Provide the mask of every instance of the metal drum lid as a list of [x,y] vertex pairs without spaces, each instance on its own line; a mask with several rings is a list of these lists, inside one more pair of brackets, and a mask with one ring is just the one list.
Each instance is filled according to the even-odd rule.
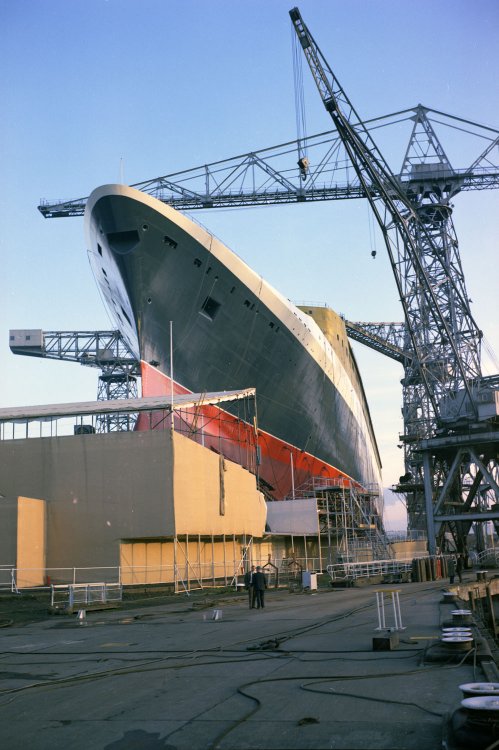
[[487,683],[483,682],[484,683],[466,683],[459,686],[460,689],[465,697],[484,696],[499,696],[499,682],[491,682]]
[[472,636],[466,635],[459,635],[445,635],[441,637],[441,641],[447,643],[455,643],[472,642],[473,640]]
[[472,633],[471,628],[467,627],[442,627],[442,633],[448,635],[471,634]]
[[499,716],[499,698],[494,695],[481,695],[463,699],[461,702],[462,707],[469,711],[483,712],[487,712],[489,715],[495,713]]
[[451,611],[451,613],[454,617],[454,615],[461,616],[468,616],[472,615],[472,614],[471,610],[466,610],[463,609],[459,610],[455,610]]
[[443,636],[440,640],[442,646],[455,651],[471,651],[474,642],[472,636]]

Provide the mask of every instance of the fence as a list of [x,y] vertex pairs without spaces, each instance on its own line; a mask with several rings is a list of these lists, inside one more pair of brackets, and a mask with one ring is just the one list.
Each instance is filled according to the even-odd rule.
[[[0,570],[0,590],[8,590],[15,592],[24,588],[50,589],[52,584],[75,585],[79,583],[121,583],[120,567],[57,568],[46,568],[40,569],[28,568],[17,568],[13,566],[1,565]],[[45,582],[41,585],[23,585],[23,581],[36,579]]]
[[[0,590],[16,592],[24,588],[41,590],[66,589],[70,586],[75,591],[82,590],[97,591],[99,587],[124,586],[165,584],[171,586],[175,592],[188,592],[196,589],[229,587],[238,589],[242,584],[246,566],[240,560],[235,566],[232,560],[229,564],[217,563],[186,565],[97,567],[91,568],[49,568],[42,570],[24,570],[9,566],[0,566]],[[403,560],[391,559],[363,562],[345,562],[327,565],[327,572],[332,582],[350,582],[360,578],[387,577],[394,582],[403,580],[412,574],[415,580],[435,580],[447,574],[445,558],[422,556]],[[316,558],[290,558],[258,560],[254,557],[247,560],[248,565],[260,565],[267,576],[269,587],[286,586],[301,582],[302,571],[321,572],[319,566],[314,568],[314,563],[320,563]],[[42,586],[23,586],[22,581],[33,577],[34,572],[46,583]]]
[[332,582],[338,582],[353,581],[360,578],[367,578],[383,576],[390,576],[394,578],[400,578],[403,574],[409,575],[412,568],[412,560],[379,560],[368,562],[362,562],[358,563],[350,562],[328,565],[327,570]]
[[478,553],[473,553],[470,556],[474,565],[480,566],[484,566],[497,567],[499,564],[499,549],[490,548]]
[[438,556],[417,555],[409,559],[396,559],[378,560],[367,562],[345,562],[326,566],[332,582],[349,582],[362,578],[382,577],[390,582],[400,582],[406,580],[418,581],[437,580],[447,576],[447,556]]
[[122,600],[122,593],[123,587],[118,583],[102,583],[68,584],[51,585],[51,606],[55,608],[62,605],[68,609],[72,609],[76,607],[84,608],[85,605],[107,604],[120,601]]
[[[189,591],[206,588],[233,587],[237,588],[243,581],[246,565],[260,565],[266,573],[269,587],[288,585],[291,580],[301,579],[301,570],[320,571],[318,558],[307,558],[259,559],[254,556],[245,563],[241,560],[204,563],[198,562],[157,566],[148,566],[128,565],[108,567],[90,567],[22,569],[6,565],[0,566],[0,590],[15,592],[25,589],[31,589],[52,591],[58,587],[67,591],[69,585],[76,591],[79,587],[92,586],[109,586],[113,584],[122,586],[170,584],[175,592]],[[22,584],[30,580],[39,580],[45,583],[37,586]]]

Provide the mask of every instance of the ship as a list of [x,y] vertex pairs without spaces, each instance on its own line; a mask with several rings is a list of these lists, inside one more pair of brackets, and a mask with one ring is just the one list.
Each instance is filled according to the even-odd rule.
[[[124,185],[103,185],[91,193],[85,209],[85,235],[93,274],[114,323],[141,364],[142,396],[231,391],[255,387],[257,408],[254,415],[236,413],[236,407],[202,407],[191,420],[192,432],[209,447],[244,465],[252,463],[240,446],[254,444],[255,466],[261,484],[270,499],[283,500],[315,478],[381,490],[381,462],[361,376],[341,317],[327,306],[297,306],[283,296],[201,224],[149,194]],[[135,429],[161,428],[165,423],[154,425],[141,414]]]

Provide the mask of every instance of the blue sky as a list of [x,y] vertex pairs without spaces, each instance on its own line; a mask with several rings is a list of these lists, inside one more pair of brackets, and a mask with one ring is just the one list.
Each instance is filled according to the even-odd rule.
[[[75,365],[14,357],[8,347],[8,329],[92,330],[111,326],[89,271],[81,218],[44,220],[36,209],[40,200],[86,196],[100,184],[119,181],[122,167],[125,183],[132,183],[296,138],[289,1],[275,0],[0,0],[0,91],[3,111],[0,123],[0,250],[2,261],[0,314],[1,406],[82,400],[96,397],[96,372]],[[499,128],[499,3],[495,0],[328,0],[303,0],[299,5],[304,19],[362,118],[369,118],[419,104]],[[372,261],[367,205],[359,201],[197,213],[196,217],[291,300],[325,302],[352,320],[400,320],[401,313],[391,273],[379,239],[377,260]],[[473,311],[489,342],[499,352],[497,258],[499,239],[498,191],[457,195],[454,216]],[[400,430],[401,370],[397,364],[356,346],[383,458],[385,483],[394,483],[403,469],[396,439]],[[303,68],[309,134],[331,126],[307,69]],[[466,167],[482,149],[469,147],[457,132],[448,140],[454,167]],[[405,143],[388,144],[399,168]]]

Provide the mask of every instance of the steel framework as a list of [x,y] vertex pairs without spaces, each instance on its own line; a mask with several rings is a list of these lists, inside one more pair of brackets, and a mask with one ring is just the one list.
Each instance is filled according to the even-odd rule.
[[[133,184],[137,188],[180,210],[192,210],[304,202],[366,198],[367,194],[336,131],[326,131],[311,136]],[[461,191],[499,188],[499,167],[494,157],[499,141],[499,131],[474,122],[422,106],[422,105],[364,121],[361,126],[370,133],[388,128],[394,129],[419,117],[420,123],[417,129],[419,150],[407,154],[402,171],[396,176],[403,192],[417,193],[422,177],[426,176],[437,186],[443,185],[453,195]],[[469,167],[452,168],[446,162],[444,170],[429,165],[420,134],[438,124],[442,128],[463,130],[477,139],[487,141],[487,146]],[[87,197],[71,200],[42,200],[38,208],[45,218],[83,216]],[[305,173],[295,160],[301,149],[306,149],[309,162]],[[378,188],[372,184],[369,189],[375,194]],[[360,128],[360,122],[351,126],[356,130]]]
[[[23,331],[10,331],[10,350],[16,354],[75,362],[100,369],[97,397],[99,401],[136,398],[138,394],[137,380],[140,375],[140,363],[131,351],[119,331],[69,332],[52,332],[36,331],[37,336],[23,336]],[[96,422],[97,432],[108,432],[134,429],[137,416],[133,414],[123,413],[98,414]]]
[[[289,14],[325,108],[331,117],[360,183],[363,187],[383,236],[402,305],[405,319],[404,354],[404,439],[407,474],[403,478],[410,486],[410,514],[414,520],[425,507],[430,553],[435,554],[437,533],[441,546],[446,543],[445,528],[451,532],[454,545],[463,551],[479,497],[486,502],[486,511],[499,500],[497,480],[497,432],[485,420],[498,423],[497,393],[488,389],[481,376],[480,351],[481,333],[472,315],[451,214],[450,198],[461,188],[453,178],[452,167],[422,107],[417,109],[410,141],[399,178],[394,175],[307,28],[298,9],[294,8]],[[488,461],[478,460],[473,439],[462,450],[458,438],[463,431],[486,435],[483,440]],[[454,516],[456,503],[469,514],[470,523],[436,514],[444,503],[454,506],[449,515]],[[475,162],[474,167],[488,159],[497,137]],[[493,407],[486,419],[479,403],[493,401]],[[433,441],[438,434],[442,442],[439,447]],[[483,503],[477,514],[483,513]]]

